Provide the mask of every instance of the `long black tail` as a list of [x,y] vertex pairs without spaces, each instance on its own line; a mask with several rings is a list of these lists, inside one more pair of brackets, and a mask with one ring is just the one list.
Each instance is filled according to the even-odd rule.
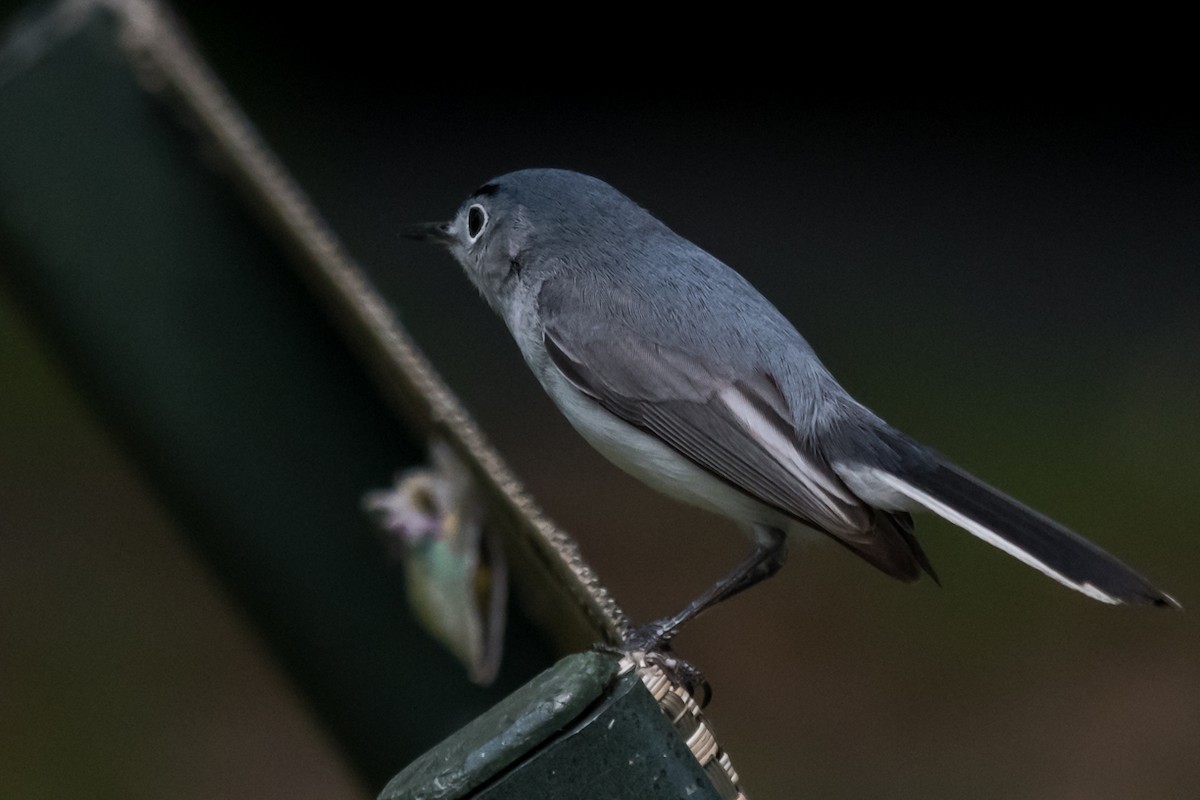
[[1179,607],[1178,603],[1114,557],[1074,532],[984,483],[953,465],[939,459],[911,470],[874,468],[874,478],[893,490],[1073,589],[1104,602]]

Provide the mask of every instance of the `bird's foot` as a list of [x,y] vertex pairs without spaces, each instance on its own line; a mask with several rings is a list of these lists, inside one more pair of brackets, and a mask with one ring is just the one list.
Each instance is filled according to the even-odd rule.
[[619,647],[602,644],[594,646],[600,651],[629,656],[635,663],[652,665],[663,671],[671,682],[685,688],[697,701],[702,709],[708,705],[712,697],[711,687],[701,671],[689,662],[677,656],[672,649],[670,643],[673,633],[666,620],[658,620],[628,631]]
[[700,670],[691,663],[675,655],[669,646],[665,645],[659,649],[643,653],[644,662],[660,668],[672,683],[682,686],[694,698],[701,708],[707,707],[712,698],[712,690],[711,686]]
[[631,629],[624,633],[622,645],[624,650],[628,652],[641,652],[648,653],[661,650],[670,651],[670,642],[676,632],[668,619],[659,619]]

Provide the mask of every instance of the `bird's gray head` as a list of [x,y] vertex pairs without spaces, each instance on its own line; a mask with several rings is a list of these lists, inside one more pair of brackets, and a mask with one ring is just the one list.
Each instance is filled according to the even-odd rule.
[[480,186],[464,201],[451,221],[410,226],[404,233],[410,238],[437,242],[447,247],[491,305],[501,312],[518,281],[543,278],[547,270],[569,268],[572,263],[605,261],[606,252],[620,247],[640,230],[666,230],[657,220],[607,183],[579,173],[556,169],[527,169],[503,175]]

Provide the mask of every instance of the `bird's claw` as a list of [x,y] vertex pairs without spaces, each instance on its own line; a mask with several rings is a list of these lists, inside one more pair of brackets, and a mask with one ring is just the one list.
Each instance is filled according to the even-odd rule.
[[630,656],[635,663],[653,665],[662,671],[672,683],[682,686],[694,697],[702,709],[708,705],[712,697],[711,687],[701,671],[689,662],[677,656],[670,646],[671,632],[662,619],[625,632],[621,646],[617,646],[600,643],[594,645],[594,649],[615,655]]

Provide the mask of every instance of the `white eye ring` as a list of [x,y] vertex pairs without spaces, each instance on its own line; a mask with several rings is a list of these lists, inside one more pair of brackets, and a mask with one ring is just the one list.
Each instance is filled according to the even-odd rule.
[[468,209],[467,218],[467,233],[470,241],[473,243],[477,240],[486,226],[488,221],[488,214],[482,205],[478,204],[474,204]]

